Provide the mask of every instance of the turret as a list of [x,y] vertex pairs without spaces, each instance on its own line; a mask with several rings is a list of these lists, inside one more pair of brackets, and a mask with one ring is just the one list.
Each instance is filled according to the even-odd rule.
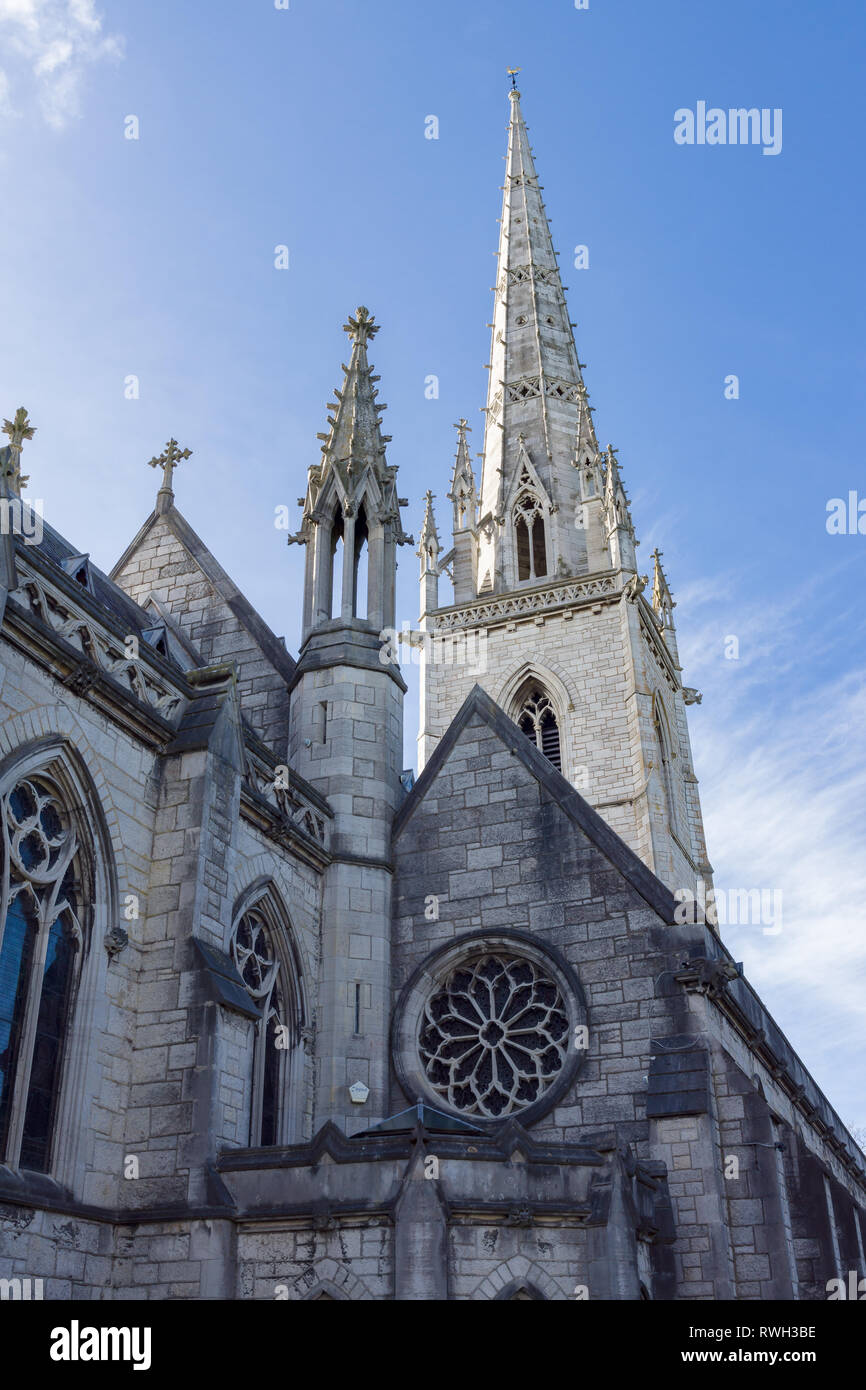
[[[401,796],[403,698],[406,688],[399,671],[394,629],[396,546],[413,542],[402,530],[396,472],[386,461],[387,436],[381,434],[374,375],[367,359],[367,344],[379,330],[365,307],[345,324],[353,348],[323,439],[322,460],[309,469],[301,531],[290,540],[307,545],[303,638],[293,684],[290,717],[290,764],[327,797],[334,812],[332,854],[323,892],[321,985],[317,1040],[318,1081],[316,1127],[330,1119],[352,1130],[384,1116],[388,1078],[387,1021],[390,989],[391,827]],[[352,1103],[348,1088],[359,1080],[371,1092],[363,1110]]]

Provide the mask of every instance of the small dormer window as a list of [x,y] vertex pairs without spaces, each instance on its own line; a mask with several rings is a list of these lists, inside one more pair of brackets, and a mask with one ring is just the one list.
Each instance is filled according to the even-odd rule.
[[89,555],[78,555],[69,557],[61,562],[61,566],[68,576],[92,594],[94,590]]
[[142,630],[141,636],[147,644],[165,658],[169,658],[167,626],[163,623]]

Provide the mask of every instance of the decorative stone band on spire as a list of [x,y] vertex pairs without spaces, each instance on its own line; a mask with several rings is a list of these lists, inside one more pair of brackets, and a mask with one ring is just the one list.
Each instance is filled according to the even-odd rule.
[[172,505],[174,497],[172,486],[174,469],[180,461],[187,459],[192,456],[192,451],[187,448],[180,451],[176,439],[172,438],[166,444],[164,452],[159,456],[148,461],[149,466],[156,468],[161,466],[163,470],[163,481],[158,493],[156,508],[157,513],[163,513]]

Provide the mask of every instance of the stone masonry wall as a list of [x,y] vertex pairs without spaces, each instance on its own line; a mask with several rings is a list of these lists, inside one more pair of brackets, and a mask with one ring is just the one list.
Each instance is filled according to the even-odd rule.
[[162,601],[207,666],[233,660],[238,666],[238,689],[246,718],[282,763],[286,755],[289,705],[286,683],[262,651],[258,643],[205,574],[197,560],[174,533],[165,519],[160,517],[115,580],[138,603],[145,604],[151,592]]

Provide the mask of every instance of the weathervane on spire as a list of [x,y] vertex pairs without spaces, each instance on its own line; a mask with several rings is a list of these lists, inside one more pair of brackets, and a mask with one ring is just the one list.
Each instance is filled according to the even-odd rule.
[[379,325],[375,324],[373,316],[365,306],[359,306],[355,316],[350,315],[347,323],[342,327],[352,340],[360,346],[365,346],[375,335],[379,330]]
[[173,472],[178,463],[192,456],[192,451],[187,448],[180,451],[176,439],[170,438],[162,454],[148,461],[150,467],[163,467],[163,481],[158,494],[158,511],[160,498],[169,499],[173,498]]
[[516,92],[517,88],[516,77],[522,69],[518,67],[519,68],[509,68],[507,71],[512,81],[512,90]]

